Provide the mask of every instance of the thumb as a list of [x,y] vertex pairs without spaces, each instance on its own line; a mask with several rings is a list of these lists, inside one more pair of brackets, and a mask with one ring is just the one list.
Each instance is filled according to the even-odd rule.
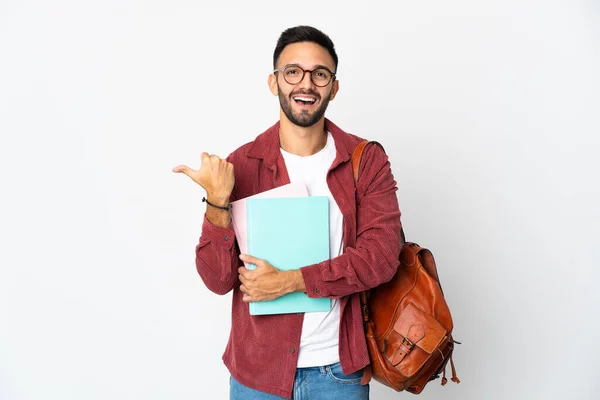
[[263,260],[252,256],[247,254],[240,254],[239,258],[243,261],[247,263],[253,264],[257,266],[258,268],[258,264],[262,262]]
[[172,170],[172,172],[179,173],[183,173],[189,176],[190,176],[191,170],[191,168],[186,165],[177,165],[179,166],[175,166]]
[[256,268],[271,266],[266,260],[259,258],[246,254],[242,254],[238,257],[246,263],[252,264],[256,266]]

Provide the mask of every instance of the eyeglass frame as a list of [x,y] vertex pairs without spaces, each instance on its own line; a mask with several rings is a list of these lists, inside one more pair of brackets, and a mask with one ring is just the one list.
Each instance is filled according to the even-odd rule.
[[[291,85],[296,85],[302,82],[306,73],[310,71],[310,77],[311,81],[315,86],[320,87],[325,87],[329,85],[333,81],[335,81],[336,73],[331,71],[330,69],[324,66],[318,66],[311,70],[306,70],[297,64],[289,64],[283,67],[278,68],[273,71],[274,74],[279,71],[281,71],[283,78],[285,82]],[[290,67],[295,67],[300,68],[303,72],[301,79],[297,83],[293,84],[288,82],[283,73],[285,69]],[[314,82],[312,73],[319,69],[323,69],[327,71],[331,74],[330,80],[326,84],[322,86],[318,85]]]

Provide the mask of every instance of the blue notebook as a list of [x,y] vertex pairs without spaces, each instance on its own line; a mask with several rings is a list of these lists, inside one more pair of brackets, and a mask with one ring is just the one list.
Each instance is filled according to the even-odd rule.
[[[306,196],[304,197],[272,198],[249,198],[246,203],[248,244],[249,255],[263,259],[280,270],[293,270],[329,259],[329,205],[327,196]],[[256,315],[327,311],[331,308],[330,298],[310,298],[303,292],[293,292],[271,301],[250,302],[250,315]],[[253,264],[249,269],[256,268]]]

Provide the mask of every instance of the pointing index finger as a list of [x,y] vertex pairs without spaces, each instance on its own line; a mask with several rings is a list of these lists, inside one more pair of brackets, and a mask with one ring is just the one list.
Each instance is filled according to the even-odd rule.
[[208,161],[210,157],[208,153],[207,152],[203,152],[201,155],[201,162],[203,163]]

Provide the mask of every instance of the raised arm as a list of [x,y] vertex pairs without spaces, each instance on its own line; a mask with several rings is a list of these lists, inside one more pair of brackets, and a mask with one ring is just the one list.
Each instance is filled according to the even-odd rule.
[[[196,265],[198,272],[208,289],[218,294],[224,294],[232,290],[238,280],[237,269],[240,263],[235,241],[235,234],[231,225],[231,217],[228,210],[207,205],[206,211],[199,243],[196,247]],[[234,199],[232,194],[235,182],[233,166],[227,159],[221,159],[217,156],[202,152],[201,159],[201,166],[199,170],[195,170],[185,165],[180,165],[174,168],[173,172],[184,173],[206,190],[206,200],[213,205],[226,208]]]

